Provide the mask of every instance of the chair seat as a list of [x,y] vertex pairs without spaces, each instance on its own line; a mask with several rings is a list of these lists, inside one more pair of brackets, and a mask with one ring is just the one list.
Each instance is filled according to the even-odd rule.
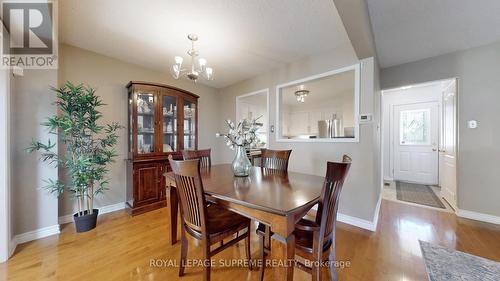
[[[295,235],[296,248],[303,251],[308,253],[312,253],[313,243],[313,231],[306,231],[298,229],[295,229],[294,233]],[[258,235],[265,236],[265,229],[266,225],[262,223],[259,223],[256,232]],[[332,243],[331,238],[324,243],[323,247],[323,251],[327,251],[330,247]],[[312,226],[316,224],[306,219],[302,219],[298,222],[303,225],[310,225]],[[270,235],[272,236],[274,232],[270,231]]]
[[231,235],[238,231],[246,228],[250,223],[250,219],[233,212],[221,207],[216,204],[210,204],[207,208],[207,231],[210,237],[210,241],[214,243]]
[[[307,231],[296,229],[295,229],[294,233],[295,235],[296,249],[303,251],[307,253],[312,253],[313,249],[313,240],[314,240],[312,231]],[[328,251],[331,245],[332,245],[332,241],[333,240],[329,239],[323,243],[323,252]]]

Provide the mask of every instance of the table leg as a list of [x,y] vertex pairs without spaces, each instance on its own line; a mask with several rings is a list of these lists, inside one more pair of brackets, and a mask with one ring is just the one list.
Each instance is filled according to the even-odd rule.
[[272,235],[271,256],[271,263],[274,267],[273,272],[274,276],[273,280],[280,280],[293,281],[293,277],[295,252],[295,237],[292,232],[288,237],[284,238],[284,237],[277,234]]
[[167,208],[169,213],[169,225],[170,231],[171,245],[174,245],[177,241],[177,230],[178,208],[178,200],[176,188],[172,186],[168,187],[167,196],[168,204]]

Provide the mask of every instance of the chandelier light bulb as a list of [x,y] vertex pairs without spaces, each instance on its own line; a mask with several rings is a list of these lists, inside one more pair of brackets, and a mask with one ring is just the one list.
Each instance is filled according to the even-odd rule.
[[206,59],[202,58],[199,59],[199,64],[202,69],[206,67],[207,62]]
[[211,80],[212,78],[213,73],[213,69],[211,67],[207,67],[205,70],[207,76],[207,80]]
[[198,39],[197,35],[193,34],[189,34],[188,38],[191,42],[191,49],[189,49],[187,53],[191,58],[191,63],[190,67],[186,68],[182,68],[183,57],[179,56],[175,56],[175,63],[172,67],[171,71],[174,79],[177,79],[183,76],[195,82],[200,76],[208,80],[213,80],[213,70],[211,67],[207,67],[207,60],[203,58],[196,59],[199,53],[195,48],[194,44]]
[[183,58],[180,56],[175,56],[175,63],[180,66],[180,64],[181,66],[183,62]]

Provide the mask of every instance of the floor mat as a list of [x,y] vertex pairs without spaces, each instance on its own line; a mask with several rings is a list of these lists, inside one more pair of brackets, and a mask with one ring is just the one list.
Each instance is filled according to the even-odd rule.
[[396,185],[397,199],[400,200],[413,203],[429,206],[437,208],[446,208],[441,201],[429,186],[425,185],[396,181]]

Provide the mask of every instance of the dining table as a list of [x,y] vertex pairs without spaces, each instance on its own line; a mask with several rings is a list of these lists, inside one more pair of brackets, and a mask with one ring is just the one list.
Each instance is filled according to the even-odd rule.
[[[293,172],[282,172],[255,166],[251,168],[247,177],[235,177],[230,164],[221,164],[200,169],[204,191],[208,201],[219,205],[241,215],[269,226],[273,234],[271,238],[271,259],[266,263],[273,268],[274,280],[282,280],[293,281],[295,254],[295,240],[294,231],[296,222],[302,218],[319,200],[324,180],[324,177]],[[172,172],[165,173],[167,194],[167,205],[171,244],[177,243],[178,201],[175,178]]]

